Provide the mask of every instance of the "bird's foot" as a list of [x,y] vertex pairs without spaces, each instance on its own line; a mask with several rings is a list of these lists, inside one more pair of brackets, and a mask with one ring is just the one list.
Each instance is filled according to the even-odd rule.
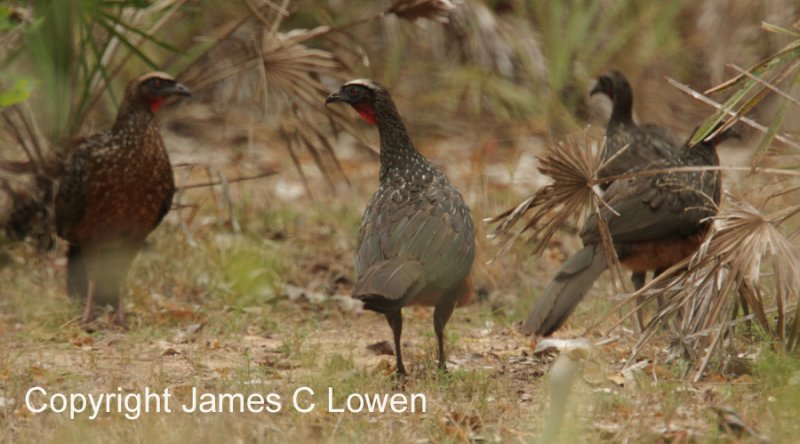
[[402,377],[404,378],[408,376],[408,374],[404,366],[401,365],[401,366],[397,368],[394,374],[397,377]]
[[404,373],[396,372],[392,374],[392,389],[398,391],[405,391],[407,385],[410,379],[407,373],[403,372]]
[[81,319],[80,323],[81,329],[87,333],[93,333],[98,330],[98,326],[96,320],[91,315],[88,319],[85,314]]
[[82,329],[86,332],[91,333],[97,330],[96,322],[94,316],[93,307],[91,303],[87,303],[85,307],[80,321]]
[[90,280],[87,285],[87,291],[83,315],[82,314],[81,324],[84,330],[91,332],[95,330],[94,325],[94,306],[93,302],[94,298],[95,282]]
[[127,317],[124,309],[120,303],[115,312],[113,319],[113,324],[118,327],[124,330],[127,330]]

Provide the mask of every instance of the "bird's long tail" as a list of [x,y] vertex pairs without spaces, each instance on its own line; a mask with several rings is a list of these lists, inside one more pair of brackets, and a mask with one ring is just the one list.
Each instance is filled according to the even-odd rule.
[[379,262],[371,266],[357,278],[353,290],[353,297],[363,301],[365,309],[376,311],[382,313],[390,313],[400,309],[407,303],[405,299],[410,289],[420,282],[423,275],[422,265],[416,260],[394,258]]
[[538,299],[522,328],[522,332],[527,335],[534,334],[541,336],[548,336],[558,329],[562,325],[588,292],[594,282],[608,267],[606,258],[596,246],[590,245],[570,256],[545,290],[543,296]]

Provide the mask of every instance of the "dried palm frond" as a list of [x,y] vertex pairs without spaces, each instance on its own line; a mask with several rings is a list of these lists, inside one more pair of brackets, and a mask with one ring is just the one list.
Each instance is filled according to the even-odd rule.
[[536,254],[542,252],[548,241],[563,223],[572,217],[576,221],[580,221],[588,209],[596,207],[599,202],[599,194],[592,188],[597,181],[597,173],[602,166],[602,157],[596,144],[589,140],[588,128],[582,144],[575,138],[569,138],[548,149],[544,156],[537,158],[540,164],[537,169],[543,174],[552,178],[552,182],[539,190],[519,204],[493,217],[484,219],[488,224],[500,222],[489,237],[493,238],[506,234],[530,209],[535,209],[534,213],[528,217],[526,224],[515,234],[501,251],[527,231],[533,231],[529,239],[537,241]]
[[307,151],[329,183],[333,183],[330,165],[344,178],[343,172],[328,140],[329,126],[349,133],[359,142],[361,147],[371,152],[368,142],[348,117],[337,110],[327,110],[321,105],[330,88],[323,84],[322,78],[340,79],[348,70],[332,52],[307,46],[308,41],[319,38],[331,32],[331,28],[323,26],[308,30],[299,29],[284,33],[276,30],[275,21],[282,20],[282,14],[276,14],[271,22],[263,22],[266,12],[243,20],[225,36],[219,40],[181,74],[180,79],[193,86],[198,100],[208,104],[230,123],[238,121],[250,122],[258,126],[278,125],[278,134],[282,137],[299,173],[305,178],[298,150]]
[[413,22],[419,19],[426,19],[438,22],[443,24],[448,23],[452,13],[456,8],[455,4],[450,0],[394,0],[389,7],[379,11],[374,12],[367,16],[344,24],[333,29],[336,31],[340,31],[378,20],[390,15],[393,15],[401,19]]
[[454,6],[447,0],[397,0],[389,8],[337,28],[322,25],[312,29],[295,29],[288,32],[279,31],[280,24],[287,16],[286,2],[279,6],[270,1],[260,7],[248,1],[254,16],[243,19],[226,35],[219,39],[180,75],[181,79],[193,87],[196,98],[209,104],[228,121],[243,120],[264,126],[277,125],[277,132],[284,140],[287,151],[309,192],[302,161],[303,153],[308,154],[333,190],[334,176],[347,180],[329,138],[331,128],[336,132],[344,131],[353,137],[361,148],[372,155],[376,154],[369,141],[350,116],[337,109],[327,109],[321,105],[324,98],[330,91],[331,80],[343,81],[350,71],[343,60],[347,58],[359,59],[360,55],[343,45],[335,45],[338,52],[307,46],[310,41],[319,41],[334,32],[381,18],[390,13],[409,21],[424,17],[436,20],[445,17]]
[[496,122],[518,119],[544,112],[541,87],[546,78],[546,62],[541,50],[540,37],[525,17],[513,14],[496,15],[484,1],[466,0],[460,3],[451,14],[447,25],[427,31],[427,40],[414,43],[413,52],[423,51],[438,59],[445,59],[453,62],[439,64],[431,76],[429,67],[423,76],[434,79],[429,92],[425,94],[424,100],[439,105],[458,116],[455,120],[474,125],[478,122],[486,122],[486,132],[496,127]]
[[[599,142],[591,139],[588,127],[581,142],[576,136],[558,143],[539,159],[540,164],[538,168],[541,173],[552,178],[552,183],[542,188],[521,203],[492,218],[483,219],[488,223],[500,222],[489,238],[494,238],[507,233],[530,210],[535,209],[524,226],[507,241],[497,254],[503,254],[524,232],[530,232],[528,241],[536,243],[534,254],[541,254],[555,233],[571,219],[577,224],[582,221],[589,210],[598,213],[601,206],[607,206],[594,186],[606,180],[597,178],[598,173],[609,161],[613,161],[616,157],[603,161]],[[617,258],[610,233],[604,220],[601,217],[598,224],[604,253],[613,267],[614,283],[621,282]]]
[[442,23],[447,23],[449,15],[455,8],[454,4],[449,0],[395,0],[386,12],[395,15],[400,18],[412,21],[422,18],[433,20]]
[[[699,380],[707,364],[725,336],[730,334],[737,322],[734,318],[740,315],[739,304],[769,335],[786,344],[787,350],[796,347],[799,331],[793,326],[787,330],[788,307],[796,303],[800,291],[800,259],[792,242],[781,230],[786,221],[800,214],[800,204],[766,214],[745,203],[729,199],[729,205],[715,217],[712,231],[695,254],[671,268],[629,298],[644,296],[651,300],[660,294],[667,302],[648,325],[633,350],[634,357],[643,345],[672,321],[679,337],[676,343],[685,349],[681,354],[698,357],[703,349],[705,353],[701,362],[695,361],[696,370],[695,379]],[[669,280],[663,288],[656,287]],[[769,315],[775,311],[774,321]]]

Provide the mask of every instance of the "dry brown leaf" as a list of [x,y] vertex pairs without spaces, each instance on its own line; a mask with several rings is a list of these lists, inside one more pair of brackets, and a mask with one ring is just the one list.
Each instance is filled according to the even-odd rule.
[[180,352],[170,347],[166,349],[160,354],[163,356],[173,356],[178,355],[181,353]]
[[384,340],[385,341],[380,341],[375,343],[369,344],[366,348],[370,351],[378,355],[388,355],[392,356],[395,354],[393,346],[388,341]]
[[620,373],[616,373],[608,376],[608,380],[614,384],[621,387],[625,386],[626,380],[626,378]]

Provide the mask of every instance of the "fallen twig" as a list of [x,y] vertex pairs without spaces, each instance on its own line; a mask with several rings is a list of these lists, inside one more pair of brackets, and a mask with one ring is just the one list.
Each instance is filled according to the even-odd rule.
[[223,185],[230,183],[246,181],[258,179],[271,176],[276,174],[279,172],[276,170],[273,170],[265,172],[256,175],[250,176],[239,177],[224,181],[222,180],[213,181],[202,183],[183,185],[177,187],[178,190],[184,190],[208,187]]

